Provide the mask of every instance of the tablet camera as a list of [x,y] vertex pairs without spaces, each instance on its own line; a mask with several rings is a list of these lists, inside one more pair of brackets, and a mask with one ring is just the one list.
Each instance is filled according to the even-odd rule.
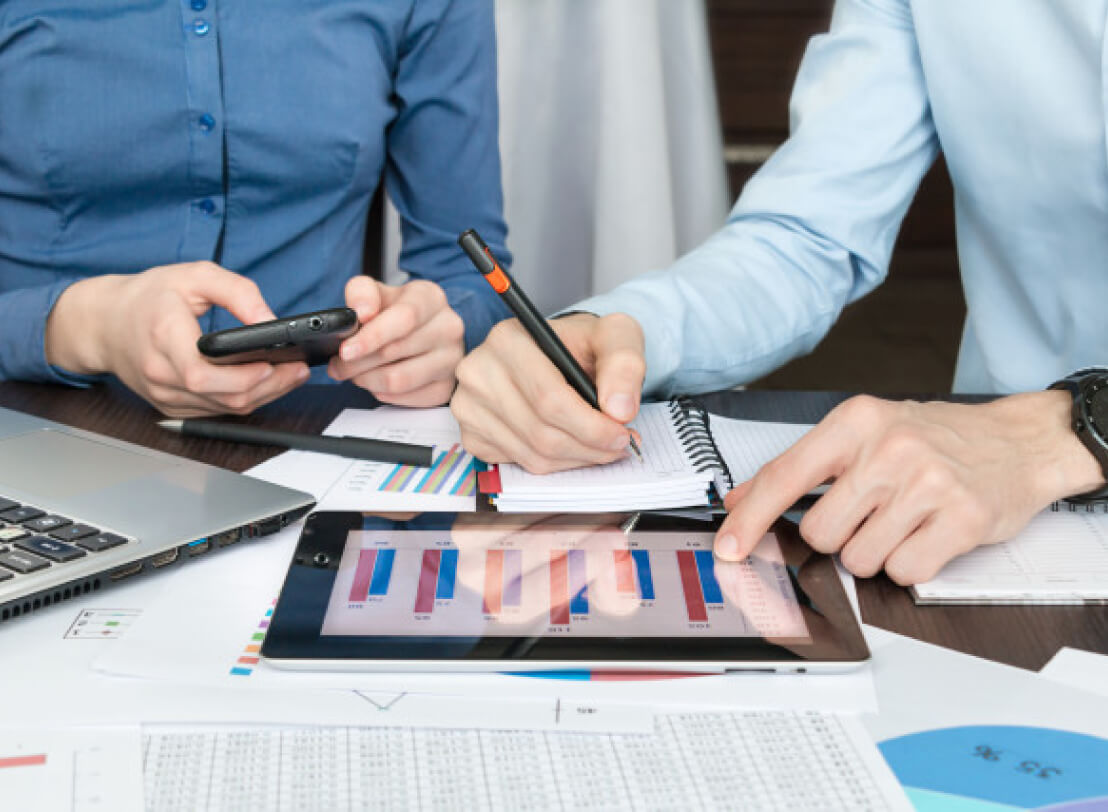
[[309,328],[314,331],[320,331],[323,327],[323,321],[322,317],[318,316],[313,316],[308,319]]
[[319,567],[327,567],[330,563],[330,556],[323,552],[317,552],[313,559],[314,564]]

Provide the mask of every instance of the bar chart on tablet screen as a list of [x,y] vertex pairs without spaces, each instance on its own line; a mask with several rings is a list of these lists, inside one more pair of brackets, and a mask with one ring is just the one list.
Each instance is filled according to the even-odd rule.
[[530,537],[513,533],[499,538],[449,531],[408,531],[401,534],[365,530],[349,533],[322,628],[323,635],[566,636],[682,636],[808,638],[806,623],[776,541],[771,537],[744,563],[717,562],[712,555],[710,533],[702,538],[673,533],[655,533],[639,541],[599,534],[569,543],[552,535]]

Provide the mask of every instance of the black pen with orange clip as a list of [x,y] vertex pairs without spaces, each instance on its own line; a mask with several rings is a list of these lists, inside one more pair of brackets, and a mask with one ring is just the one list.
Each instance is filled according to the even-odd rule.
[[[475,230],[469,229],[460,236],[458,242],[477,269],[515,315],[542,351],[559,370],[576,392],[591,406],[599,411],[600,407],[595,385],[531,301],[505,270],[499,264],[488,247]],[[632,435],[628,445],[638,458],[642,460],[642,453]]]

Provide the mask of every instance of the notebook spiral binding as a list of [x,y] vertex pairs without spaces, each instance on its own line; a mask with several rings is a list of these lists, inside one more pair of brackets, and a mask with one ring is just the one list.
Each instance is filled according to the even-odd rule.
[[[709,412],[695,400],[686,396],[669,401],[669,407],[678,438],[690,462],[701,472],[716,472],[722,477],[729,489],[734,487],[734,482],[730,471],[715,441],[711,431]],[[725,495],[721,492],[720,499]]]

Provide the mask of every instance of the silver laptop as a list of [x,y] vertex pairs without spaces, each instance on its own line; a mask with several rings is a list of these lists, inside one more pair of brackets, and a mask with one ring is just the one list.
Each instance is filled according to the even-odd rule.
[[5,409],[0,408],[0,623],[69,598],[97,591],[144,572],[167,567],[245,539],[273,533],[304,515],[313,505],[313,496],[228,471]]

